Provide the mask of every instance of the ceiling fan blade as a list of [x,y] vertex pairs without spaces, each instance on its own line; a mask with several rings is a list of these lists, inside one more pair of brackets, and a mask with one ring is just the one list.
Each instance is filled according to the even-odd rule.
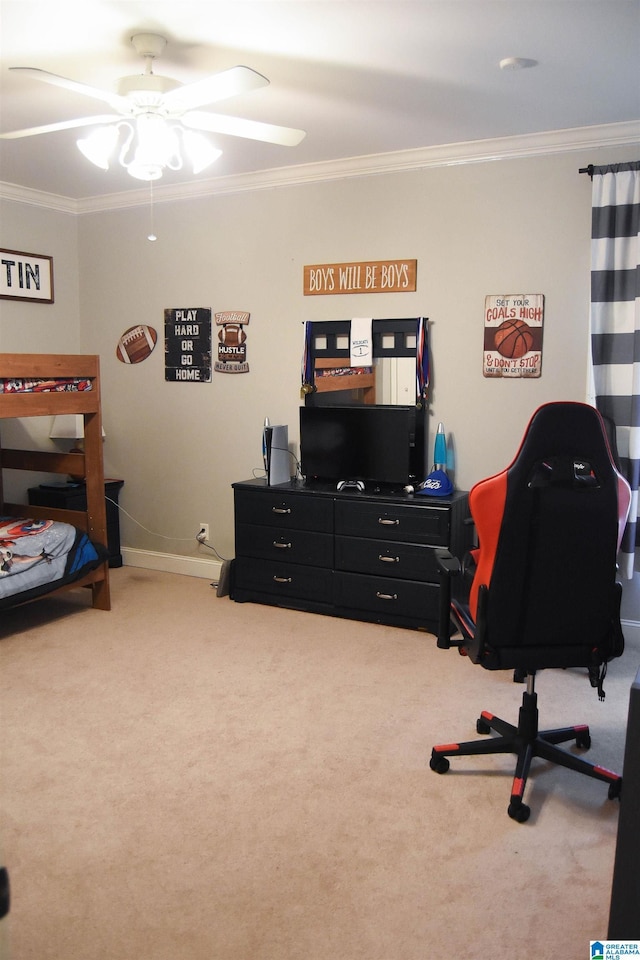
[[306,135],[306,131],[226,115],[197,111],[190,111],[181,118],[181,122],[189,128],[216,133],[224,134],[267,142],[285,146],[295,146],[301,142]]
[[220,101],[240,94],[253,91],[269,84],[268,79],[250,68],[243,66],[236,66],[206,78],[179,87],[165,95],[164,100],[165,105],[171,110],[177,109],[186,110],[196,108],[203,105]]
[[41,81],[64,88],[107,103],[120,112],[127,114],[131,112],[131,104],[128,99],[117,94],[63,77],[38,68],[22,67],[10,67],[9,69]]
[[69,129],[93,125],[111,123],[120,121],[120,118],[112,115],[99,115],[60,122],[23,129],[0,134],[0,139],[16,139],[53,132]]

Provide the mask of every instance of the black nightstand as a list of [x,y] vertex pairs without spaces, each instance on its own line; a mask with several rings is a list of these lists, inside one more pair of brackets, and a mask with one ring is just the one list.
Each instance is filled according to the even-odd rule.
[[[28,489],[28,502],[32,505],[81,511],[86,510],[86,485],[82,482],[63,482],[42,485]],[[107,538],[107,546],[109,554],[109,567],[121,567],[123,563],[121,552],[118,501],[120,490],[124,484],[123,480],[107,479],[105,483]]]

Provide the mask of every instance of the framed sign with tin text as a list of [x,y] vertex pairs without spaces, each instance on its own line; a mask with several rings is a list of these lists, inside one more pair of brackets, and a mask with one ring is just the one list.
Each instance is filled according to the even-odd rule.
[[4,249],[0,249],[0,298],[4,299],[49,303],[54,303],[53,274],[53,258],[49,256]]

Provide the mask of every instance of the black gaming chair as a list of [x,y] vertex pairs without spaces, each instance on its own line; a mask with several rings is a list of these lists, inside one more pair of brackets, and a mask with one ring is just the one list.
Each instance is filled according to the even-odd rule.
[[590,746],[589,728],[585,725],[540,732],[534,678],[538,669],[582,667],[604,700],[603,682],[608,661],[622,654],[624,643],[620,623],[621,586],[616,581],[616,557],[630,502],[629,486],[615,467],[600,413],[583,403],[558,402],[541,406],[531,419],[515,459],[506,470],[477,484],[470,492],[469,504],[479,543],[473,558],[474,571],[467,604],[452,598],[452,578],[461,572],[460,560],[439,550],[442,597],[438,647],[457,646],[472,662],[490,670],[514,670],[514,679],[527,680],[517,727],[483,711],[475,726],[479,734],[498,733],[495,738],[434,746],[429,767],[440,774],[449,770],[449,756],[513,752],[518,757],[507,814],[521,823],[528,819],[531,810],[522,800],[532,757],[538,756],[609,784],[609,799],[620,796],[621,777],[555,745],[572,740],[582,749]]

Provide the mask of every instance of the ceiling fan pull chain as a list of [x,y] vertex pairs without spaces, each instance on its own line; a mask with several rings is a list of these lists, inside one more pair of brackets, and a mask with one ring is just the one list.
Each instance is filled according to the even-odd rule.
[[147,237],[148,241],[153,242],[157,240],[157,236],[155,232],[154,223],[154,208],[153,185],[153,181],[149,180],[150,204],[150,231]]

